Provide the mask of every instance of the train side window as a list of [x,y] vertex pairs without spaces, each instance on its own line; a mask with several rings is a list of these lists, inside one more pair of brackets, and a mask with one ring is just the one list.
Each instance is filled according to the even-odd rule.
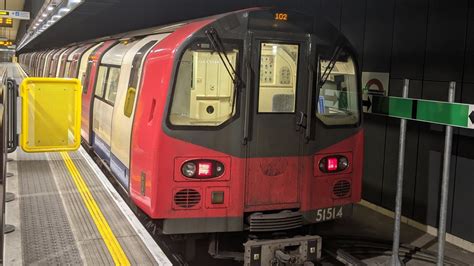
[[258,109],[258,113],[291,113],[295,111],[296,91],[296,86],[298,67],[299,46],[295,44],[267,43],[263,42],[261,46],[259,84]]
[[[220,58],[219,53],[210,48],[210,43],[196,43],[185,51],[180,61],[174,88],[173,97],[169,119],[172,125],[193,126],[217,126],[232,118],[235,113],[235,108],[233,76],[227,72],[224,61]],[[236,48],[231,48],[231,44],[224,43],[225,51],[231,65],[237,70],[237,63],[239,50]]]
[[95,95],[98,97],[103,97],[105,89],[106,80],[107,76],[108,68],[104,66],[100,66],[98,72],[96,86],[95,91]]
[[116,103],[115,102],[117,91],[119,81],[120,73],[120,68],[115,67],[111,67],[110,66],[109,71],[107,78],[106,87],[106,91],[105,100],[106,100],[112,104]]
[[150,41],[141,48],[134,57],[132,63],[132,67],[130,75],[126,98],[124,106],[124,116],[131,117],[133,110],[134,105],[136,96],[136,92],[139,85],[140,74],[142,71],[142,65],[143,59],[148,52],[151,48],[157,41]]
[[327,57],[321,56],[320,61],[320,82],[319,86],[320,90],[319,95],[319,99],[317,99],[317,110],[316,115],[325,125],[352,125],[358,123],[360,114],[358,92],[359,92],[356,74],[356,67],[351,56],[341,50],[332,63],[330,55]]

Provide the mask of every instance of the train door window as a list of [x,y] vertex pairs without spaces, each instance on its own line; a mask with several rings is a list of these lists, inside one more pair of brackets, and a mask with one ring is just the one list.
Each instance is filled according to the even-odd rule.
[[[82,77],[80,77],[82,81],[83,87],[83,93],[86,94],[88,90],[89,85],[90,77],[91,70],[94,62],[92,56],[88,59],[86,70],[82,75]],[[79,58],[76,64],[76,68],[80,68],[80,61]]]
[[131,117],[133,110],[139,80],[142,67],[142,62],[144,57],[151,48],[157,41],[150,41],[141,48],[134,57],[132,63],[132,67],[130,75],[126,98],[124,108],[124,116]]
[[296,86],[298,67],[299,46],[296,44],[270,43],[265,42],[261,43],[260,67],[259,80],[258,113],[291,113],[295,111],[296,93]]
[[320,78],[319,87],[320,89],[316,115],[325,125],[352,125],[358,123],[360,114],[358,87],[356,75],[356,67],[352,57],[340,48],[336,48],[336,50],[329,56],[320,55]]
[[72,61],[67,61],[66,63],[64,75],[65,77],[69,77],[69,73],[71,62]]
[[95,91],[95,95],[98,97],[103,97],[105,88],[106,80],[107,76],[108,68],[104,66],[100,66],[98,72],[96,86]]
[[110,66],[108,76],[107,74],[106,91],[105,100],[112,104],[112,106],[115,102],[117,91],[119,81],[120,73],[120,68],[115,67],[111,67]]
[[[216,52],[209,43],[195,43],[189,48],[183,54],[179,64],[174,89],[170,115],[169,120],[173,125],[194,126],[217,126],[222,124],[232,118],[235,113],[235,90],[233,82],[234,74],[228,72],[226,68],[227,61],[222,59],[219,52]],[[228,43],[223,43],[225,55],[234,69],[238,69],[237,64],[239,50],[236,47],[238,46]]]

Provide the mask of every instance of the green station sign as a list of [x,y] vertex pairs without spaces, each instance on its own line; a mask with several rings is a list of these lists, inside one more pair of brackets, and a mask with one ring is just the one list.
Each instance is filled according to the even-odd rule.
[[363,102],[365,112],[375,114],[411,120],[451,126],[470,129],[474,128],[474,105],[458,103],[452,103],[428,100],[416,99],[397,97],[387,97],[379,95],[372,95],[368,94]]

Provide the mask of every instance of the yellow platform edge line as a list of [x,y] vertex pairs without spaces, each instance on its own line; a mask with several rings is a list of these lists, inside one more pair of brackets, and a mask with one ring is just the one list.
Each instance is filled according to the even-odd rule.
[[111,229],[108,223],[97,204],[74,163],[67,152],[60,152],[61,155],[85,204],[99,232],[102,237],[104,242],[108,249],[113,260],[116,265],[131,265],[126,255],[117,239]]
[[15,63],[18,70],[20,74],[20,76],[21,74],[23,78],[27,77],[26,73],[21,67],[19,63]]

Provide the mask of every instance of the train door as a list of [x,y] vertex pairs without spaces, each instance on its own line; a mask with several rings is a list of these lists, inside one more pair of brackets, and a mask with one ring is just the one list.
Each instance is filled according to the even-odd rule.
[[248,146],[246,182],[246,211],[271,209],[299,208],[299,185],[302,172],[301,165],[301,155],[303,140],[302,127],[304,126],[308,83],[307,51],[308,47],[307,40],[303,34],[269,34],[254,34],[252,41],[252,66],[253,76],[251,90],[253,104],[249,109],[251,113],[250,126],[250,136]]
[[[122,72],[121,69],[122,62],[125,55],[130,48],[134,46],[135,42],[128,40],[124,40],[106,52],[99,63],[97,78],[91,112],[92,112],[92,146],[97,154],[110,165],[111,155],[112,117]],[[122,88],[126,87],[125,86],[122,78]]]
[[148,36],[138,42],[127,52],[122,61],[119,85],[117,93],[112,119],[111,142],[111,154],[110,167],[113,173],[124,187],[128,189],[129,185],[130,153],[132,126],[134,115],[134,107],[136,104],[136,99],[140,90],[140,82],[143,63],[148,53],[156,43],[160,41],[170,34],[163,34]]

